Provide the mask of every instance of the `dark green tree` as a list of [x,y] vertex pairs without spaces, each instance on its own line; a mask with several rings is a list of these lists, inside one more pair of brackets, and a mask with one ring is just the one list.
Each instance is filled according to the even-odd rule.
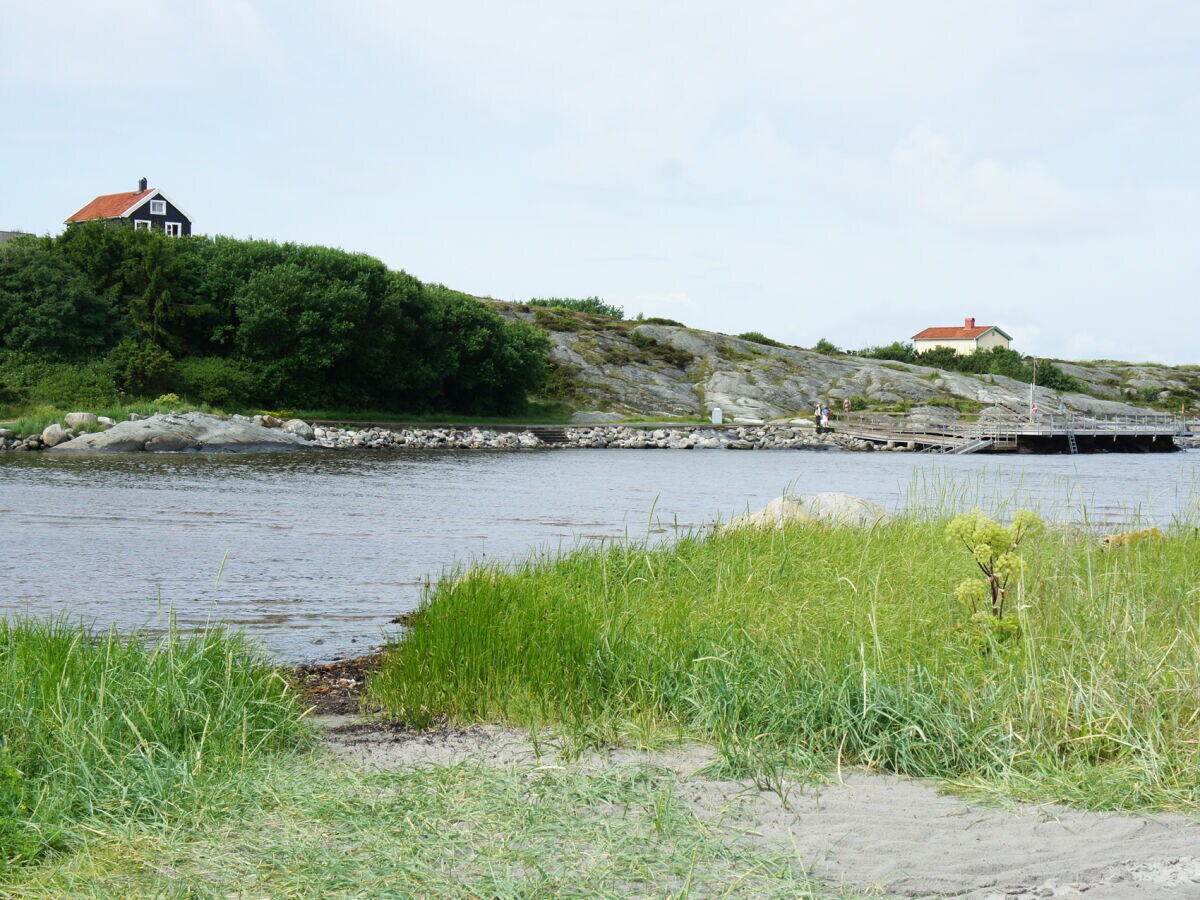
[[0,346],[8,350],[42,354],[51,358],[81,358],[101,352],[109,346],[116,335],[118,322],[113,310],[95,291],[86,276],[56,252],[52,241],[44,238],[19,238],[0,245]]

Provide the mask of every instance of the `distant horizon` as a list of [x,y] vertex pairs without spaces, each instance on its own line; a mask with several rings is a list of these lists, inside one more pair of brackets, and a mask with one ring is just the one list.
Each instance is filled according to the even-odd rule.
[[432,9],[349,0],[336,11],[269,0],[219,0],[192,7],[156,0],[30,4],[1,0],[0,77],[5,99],[0,158],[14,178],[0,204],[0,219],[21,232],[56,234],[63,220],[98,195],[132,189],[143,175],[194,215],[198,233],[341,247],[465,292],[517,302],[540,296],[599,297],[630,310],[724,333],[755,330],[790,344],[883,345],[927,326],[973,317],[1000,325],[1024,352],[1052,358],[1199,362],[1200,221],[1200,96],[1200,12],[1182,2],[1017,2],[997,8],[920,0],[910,4],[753,2],[734,13],[718,2],[611,5],[447,2]]

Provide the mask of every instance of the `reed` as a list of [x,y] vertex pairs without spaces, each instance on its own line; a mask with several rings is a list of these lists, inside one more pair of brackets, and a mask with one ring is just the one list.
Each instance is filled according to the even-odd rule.
[[0,871],[70,842],[82,822],[91,830],[106,824],[151,821],[168,825],[220,814],[221,806],[233,802],[231,774],[270,751],[302,745],[309,735],[297,700],[288,691],[283,677],[237,635],[215,630],[184,639],[174,628],[153,647],[114,632],[96,633],[62,619],[43,621],[0,618]]
[[947,536],[946,519],[926,513],[864,529],[798,524],[782,529],[725,531],[658,549],[633,544],[581,547],[564,555],[534,557],[514,569],[479,568],[445,579],[426,598],[409,633],[388,648],[380,674],[369,685],[370,698],[412,725],[497,720],[523,725],[554,724],[587,743],[619,742],[654,735],[685,734],[717,743],[729,768],[763,774],[785,767],[819,772],[851,764],[910,775],[935,777],[1020,798],[1059,800],[1094,808],[1200,809],[1200,598],[1194,575],[1200,540],[1195,529],[1178,527],[1165,538],[1103,548],[1087,530],[1056,526],[1023,543],[1024,569],[1011,585],[1005,616],[1015,620],[1012,630],[989,630],[955,597],[955,586],[979,573],[969,554]]

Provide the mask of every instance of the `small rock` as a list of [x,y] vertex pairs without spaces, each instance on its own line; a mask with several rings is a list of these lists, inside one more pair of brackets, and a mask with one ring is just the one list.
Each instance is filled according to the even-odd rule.
[[106,430],[116,425],[116,421],[110,417],[104,416],[98,416],[97,421],[100,426]]
[[131,412],[128,417],[128,421],[140,421],[145,417],[135,412]]
[[15,432],[10,429],[5,428],[0,430],[0,439],[11,439],[15,436]]

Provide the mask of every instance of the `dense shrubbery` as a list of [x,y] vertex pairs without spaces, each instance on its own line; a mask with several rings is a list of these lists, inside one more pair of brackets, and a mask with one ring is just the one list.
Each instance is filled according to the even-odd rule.
[[111,401],[123,395],[150,397],[169,389],[196,401],[219,405],[312,406],[495,413],[516,410],[545,377],[547,340],[536,327],[508,322],[470,297],[438,285],[427,285],[368,256],[327,248],[225,238],[166,239],[162,234],[94,223],[71,227],[59,238],[17,239],[0,247],[0,384],[16,397],[60,366],[87,372],[88,394],[64,392],[63,403]]
[[577,312],[581,312],[596,316],[621,320],[625,317],[624,308],[606,303],[597,296],[579,299],[565,298],[536,298],[528,301],[527,305],[532,307],[559,308]]
[[[917,353],[911,343],[895,342],[889,345],[862,350],[857,355],[873,359],[891,360],[966,373],[1002,375],[1027,382],[1033,379],[1033,364],[1015,350],[998,347],[962,355],[949,348],[942,347]],[[1037,367],[1037,384],[1048,388],[1067,391],[1081,391],[1082,385],[1049,360],[1039,360]]]
[[741,339],[767,346],[782,348],[788,346],[783,343],[766,336],[760,332],[754,331],[747,331],[736,336]]

